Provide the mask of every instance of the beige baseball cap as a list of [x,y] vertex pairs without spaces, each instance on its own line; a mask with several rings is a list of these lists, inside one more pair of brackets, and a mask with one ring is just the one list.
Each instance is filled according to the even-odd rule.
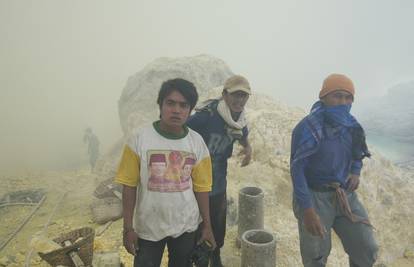
[[229,93],[232,93],[238,91],[242,91],[250,95],[251,94],[251,90],[250,85],[247,79],[244,77],[240,75],[234,75],[226,80],[224,85],[223,90],[225,90]]

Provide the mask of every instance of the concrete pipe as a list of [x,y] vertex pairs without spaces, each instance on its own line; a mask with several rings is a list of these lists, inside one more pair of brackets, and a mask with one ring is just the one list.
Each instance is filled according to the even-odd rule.
[[242,236],[241,245],[241,267],[274,267],[276,264],[276,241],[274,236],[270,232],[260,229],[247,230]]
[[257,187],[244,187],[239,192],[239,197],[238,220],[238,233],[236,241],[236,245],[240,248],[240,243],[241,237],[245,231],[253,229],[264,229],[264,206],[263,204],[264,194],[262,189]]

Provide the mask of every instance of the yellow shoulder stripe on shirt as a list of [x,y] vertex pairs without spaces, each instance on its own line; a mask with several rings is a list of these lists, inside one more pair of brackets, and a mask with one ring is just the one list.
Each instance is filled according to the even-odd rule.
[[125,145],[123,153],[116,177],[115,182],[129,186],[135,187],[139,184],[140,178],[140,159],[138,155],[127,145]]
[[193,191],[198,192],[210,192],[212,188],[212,168],[210,156],[205,158],[200,161],[200,162],[193,166],[192,173]]

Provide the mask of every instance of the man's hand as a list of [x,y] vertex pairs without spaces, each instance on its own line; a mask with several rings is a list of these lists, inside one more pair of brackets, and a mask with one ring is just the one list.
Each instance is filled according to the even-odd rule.
[[128,229],[130,230],[124,230],[123,237],[123,244],[125,248],[128,252],[129,253],[135,256],[138,249],[138,234],[132,229]]
[[250,145],[246,145],[248,146],[244,146],[242,150],[240,151],[239,155],[244,155],[244,159],[243,157],[241,164],[241,167],[247,166],[250,162],[251,161],[252,149]]
[[347,179],[346,182],[346,189],[351,192],[356,190],[358,187],[360,182],[359,175],[354,174],[350,174]]
[[213,233],[211,227],[209,227],[203,226],[201,232],[201,236],[197,243],[197,244],[201,244],[202,242],[207,241],[212,245],[212,250],[213,250],[217,247]]
[[318,215],[315,211],[314,208],[309,208],[304,210],[304,218],[303,220],[306,230],[313,235],[323,238],[326,232],[326,230],[322,224]]

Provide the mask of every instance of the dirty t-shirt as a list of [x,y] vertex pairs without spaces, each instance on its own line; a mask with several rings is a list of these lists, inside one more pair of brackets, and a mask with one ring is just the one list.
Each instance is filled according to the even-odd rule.
[[134,228],[140,238],[152,241],[158,241],[168,236],[177,237],[186,232],[195,231],[202,220],[194,192],[211,192],[212,176],[211,162],[208,150],[201,136],[191,129],[185,128],[185,134],[181,136],[175,136],[169,135],[159,129],[159,122],[155,122],[152,126],[141,129],[128,140],[125,146],[115,181],[121,184],[137,188],[137,195],[134,216]]

